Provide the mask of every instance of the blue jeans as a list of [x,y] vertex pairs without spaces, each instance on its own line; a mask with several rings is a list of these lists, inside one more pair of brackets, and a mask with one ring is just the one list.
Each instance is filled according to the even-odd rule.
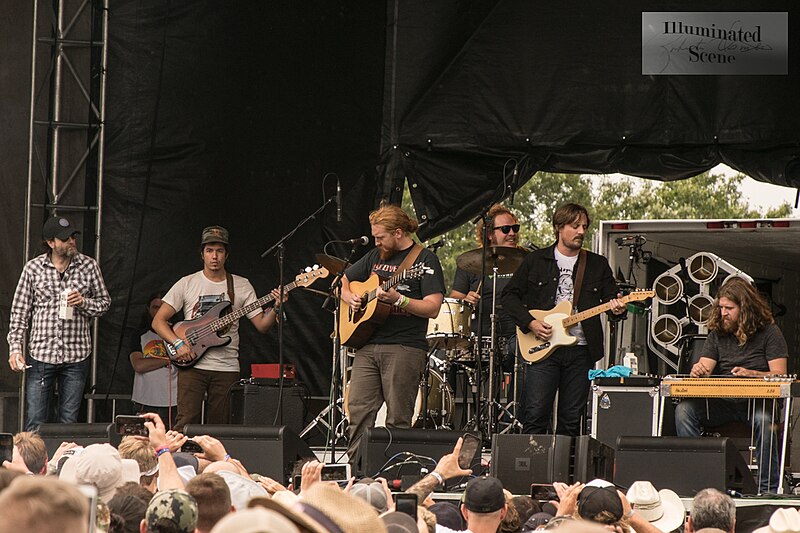
[[51,364],[42,362],[29,357],[26,363],[32,367],[26,370],[26,398],[27,414],[25,427],[26,431],[32,431],[36,429],[43,423],[48,422],[54,387],[57,382],[58,398],[57,421],[61,423],[73,423],[77,422],[87,376],[90,364],[90,357],[76,363]]
[[760,493],[777,493],[780,477],[780,450],[773,424],[772,413],[772,401],[753,400],[755,408],[749,408],[749,399],[683,399],[675,408],[675,419],[677,435],[684,437],[700,437],[701,427],[710,428],[734,421],[746,422],[753,425],[756,448],[758,452],[758,485]]
[[581,434],[581,417],[585,410],[589,389],[588,370],[592,367],[587,346],[567,346],[559,348],[543,361],[525,365],[525,398],[522,414],[523,432],[531,434],[545,434],[551,432],[553,405],[557,391],[559,396],[555,433],[560,435],[577,436]]

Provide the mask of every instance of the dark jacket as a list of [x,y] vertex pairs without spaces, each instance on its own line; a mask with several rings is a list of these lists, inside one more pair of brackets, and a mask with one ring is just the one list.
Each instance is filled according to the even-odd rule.
[[[528,310],[547,310],[555,307],[555,296],[558,285],[559,273],[554,254],[554,244],[546,248],[534,251],[528,254],[503,291],[501,297],[504,308],[523,332],[529,332],[528,324],[533,319]],[[608,301],[617,296],[617,288],[612,271],[605,257],[591,252],[586,253],[587,262],[578,305],[580,310],[586,310]],[[581,321],[592,360],[597,361],[604,357],[603,334],[600,315]],[[573,277],[577,274],[580,257],[573,271]]]

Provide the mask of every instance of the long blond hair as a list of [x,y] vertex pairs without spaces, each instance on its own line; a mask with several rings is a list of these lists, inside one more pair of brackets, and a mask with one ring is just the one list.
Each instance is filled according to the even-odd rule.
[[419,227],[417,220],[411,217],[403,210],[399,206],[392,204],[384,199],[377,210],[371,212],[369,216],[370,224],[384,227],[387,231],[392,232],[397,229],[401,229],[407,234],[415,233]]

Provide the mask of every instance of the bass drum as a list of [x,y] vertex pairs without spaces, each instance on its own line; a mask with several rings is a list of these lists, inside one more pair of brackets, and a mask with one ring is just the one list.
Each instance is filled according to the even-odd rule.
[[[427,429],[434,429],[449,428],[453,412],[454,404],[452,389],[437,370],[430,370],[428,376]],[[420,384],[415,404],[415,408],[412,420],[412,427],[422,428],[423,420],[420,415],[423,407],[423,386]],[[384,401],[376,416],[375,427],[385,427],[387,406]],[[344,395],[344,407],[346,418],[350,420],[349,404],[350,382],[348,381]]]

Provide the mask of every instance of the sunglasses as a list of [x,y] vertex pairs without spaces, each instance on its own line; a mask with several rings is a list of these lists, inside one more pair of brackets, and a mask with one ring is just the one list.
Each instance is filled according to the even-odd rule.
[[507,234],[513,229],[514,233],[519,233],[520,228],[520,224],[515,224],[513,225],[505,225],[499,226],[492,228],[495,230],[501,230],[503,234]]

